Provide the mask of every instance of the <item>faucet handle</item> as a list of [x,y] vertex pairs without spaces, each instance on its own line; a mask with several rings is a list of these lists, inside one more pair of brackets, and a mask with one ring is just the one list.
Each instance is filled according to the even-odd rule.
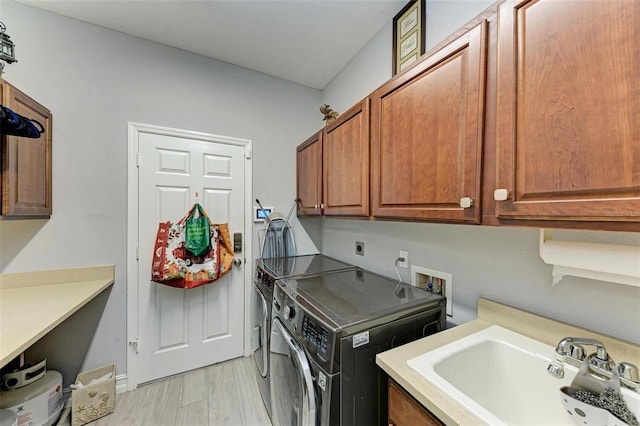
[[557,378],[562,379],[564,376],[564,370],[563,366],[560,362],[556,362],[554,361],[548,365],[547,370],[548,373]]
[[578,344],[571,344],[568,349],[567,354],[570,357],[577,360],[581,361],[585,360],[586,354],[584,347]]
[[630,382],[635,385],[636,389],[640,383],[640,377],[638,369],[635,365],[627,362],[621,362],[618,367],[618,373],[622,381],[626,383]]

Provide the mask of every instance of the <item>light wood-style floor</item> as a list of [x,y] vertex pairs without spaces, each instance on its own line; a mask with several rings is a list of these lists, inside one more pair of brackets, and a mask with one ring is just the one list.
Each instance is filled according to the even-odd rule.
[[114,426],[127,425],[158,426],[162,425],[173,426],[221,425],[238,426],[271,426],[261,398],[256,380],[254,362],[252,358],[239,358],[232,360],[195,370],[143,385],[133,391],[117,394],[115,412],[88,425],[95,426]]

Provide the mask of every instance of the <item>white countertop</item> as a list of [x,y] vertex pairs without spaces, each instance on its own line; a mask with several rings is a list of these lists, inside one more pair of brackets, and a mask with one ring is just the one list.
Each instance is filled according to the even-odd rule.
[[408,360],[486,328],[496,324],[555,347],[562,338],[568,336],[575,336],[595,338],[603,342],[614,360],[627,361],[640,366],[640,345],[599,334],[592,331],[570,325],[513,308],[485,299],[478,299],[478,319],[376,355],[376,362],[384,371],[425,407],[447,425],[484,425],[482,421],[457,401],[452,398],[407,366]]
[[19,273],[0,274],[0,368],[5,365],[103,291],[114,283],[114,265],[95,267]]

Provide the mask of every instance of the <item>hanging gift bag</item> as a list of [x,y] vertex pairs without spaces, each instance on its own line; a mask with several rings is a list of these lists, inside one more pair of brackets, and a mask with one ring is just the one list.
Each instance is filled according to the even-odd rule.
[[[212,224],[201,206],[195,204],[185,217],[176,223],[168,222],[160,223],[158,228],[152,263],[152,281],[174,287],[191,289],[209,283],[214,282],[230,270],[233,262],[233,251],[227,224]],[[187,246],[188,220],[197,211],[201,217],[206,217],[208,225],[204,232],[208,246],[205,252],[193,252]],[[201,237],[202,229],[190,232],[191,237],[196,237],[200,245],[204,244]],[[201,227],[203,223],[199,222],[195,227]]]
[[210,221],[208,216],[200,204],[195,203],[185,220],[185,231],[184,235],[185,243],[185,249],[193,256],[204,256],[211,248]]

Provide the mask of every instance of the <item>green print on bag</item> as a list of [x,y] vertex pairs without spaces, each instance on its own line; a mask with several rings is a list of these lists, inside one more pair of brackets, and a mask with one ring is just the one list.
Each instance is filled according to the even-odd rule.
[[[185,222],[185,248],[194,256],[201,256],[206,254],[211,248],[210,231],[210,221],[203,209],[198,203],[192,209],[188,217]],[[198,212],[198,217],[195,217],[196,211]]]

